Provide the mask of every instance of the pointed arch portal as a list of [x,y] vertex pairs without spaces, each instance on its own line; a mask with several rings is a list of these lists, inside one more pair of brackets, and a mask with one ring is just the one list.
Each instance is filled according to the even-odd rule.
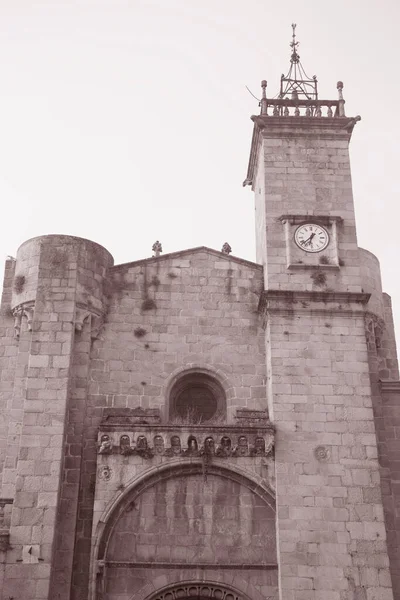
[[[156,469],[139,481],[130,486],[108,514],[98,541],[95,600],[178,600],[208,598],[218,600],[249,600],[245,593],[251,583],[254,588],[251,599],[269,589],[268,597],[275,600],[277,584],[276,543],[274,498],[264,481],[255,474],[253,479],[238,470],[212,463],[205,468],[201,460],[188,463],[179,463],[164,469]],[[241,591],[228,587],[240,579],[245,581]],[[216,580],[219,584],[204,583]],[[167,585],[169,591],[161,591]]]

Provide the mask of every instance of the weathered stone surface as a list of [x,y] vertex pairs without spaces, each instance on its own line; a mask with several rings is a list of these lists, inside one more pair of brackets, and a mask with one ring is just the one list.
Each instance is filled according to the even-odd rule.
[[[0,325],[0,466],[2,470],[0,586],[4,597],[33,600],[175,600],[192,596],[231,600],[388,600],[400,595],[399,377],[390,301],[382,292],[377,258],[357,246],[347,143],[356,119],[344,118],[342,100],[333,103],[339,111],[336,119],[328,102],[328,118],[322,118],[320,108],[307,105],[302,118],[295,100],[288,101],[296,116],[279,113],[279,101],[274,101],[274,115],[256,117],[251,158],[251,180],[256,196],[257,264],[203,247],[163,256],[158,243],[151,258],[113,267],[110,253],[90,241],[64,236],[48,236],[27,241],[6,265]],[[327,229],[330,243],[323,255],[305,253],[294,241],[295,227],[310,220]]]

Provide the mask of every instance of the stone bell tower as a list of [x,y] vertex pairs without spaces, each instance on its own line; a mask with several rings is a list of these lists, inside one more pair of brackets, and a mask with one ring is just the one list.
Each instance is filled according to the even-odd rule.
[[[276,503],[280,600],[339,600],[383,598],[392,600],[392,593],[382,496],[378,447],[383,439],[375,420],[379,413],[366,328],[367,323],[383,323],[388,300],[381,290],[379,267],[375,258],[357,244],[349,155],[349,144],[354,126],[360,117],[346,117],[342,81],[337,84],[338,100],[321,100],[318,95],[317,79],[308,77],[301,65],[294,24],[289,74],[281,79],[280,93],[275,100],[266,95],[267,81],[262,81],[261,114],[252,117],[254,128],[247,177],[243,185],[251,185],[255,195],[257,260],[264,268],[264,293],[261,299],[261,309],[264,313],[267,371],[267,396],[270,415],[276,426]],[[396,560],[392,551],[390,558],[393,578]],[[387,338],[392,337],[390,322],[386,328]]]

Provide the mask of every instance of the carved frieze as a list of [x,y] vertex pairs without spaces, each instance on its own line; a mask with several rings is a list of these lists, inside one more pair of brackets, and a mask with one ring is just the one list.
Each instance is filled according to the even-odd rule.
[[237,457],[266,457],[272,453],[274,442],[274,435],[271,427],[266,431],[261,429],[245,431],[241,428],[229,427],[227,432],[222,426],[211,428],[194,426],[193,428],[175,427],[175,433],[171,427],[153,429],[139,426],[132,431],[119,432],[100,432],[98,440],[98,454],[119,454],[125,456],[139,456],[145,459],[151,459],[156,456],[172,457],[180,457],[213,456],[221,458]]

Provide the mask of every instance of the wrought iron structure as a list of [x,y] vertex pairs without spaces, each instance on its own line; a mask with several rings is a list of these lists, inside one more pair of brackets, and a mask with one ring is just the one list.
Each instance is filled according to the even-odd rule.
[[293,100],[296,100],[301,98],[311,100],[317,100],[318,98],[317,77],[314,75],[311,79],[306,73],[303,67],[297,50],[300,43],[296,39],[296,24],[292,24],[292,39],[290,46],[292,49],[289,72],[285,77],[282,73],[279,98],[289,98]]

